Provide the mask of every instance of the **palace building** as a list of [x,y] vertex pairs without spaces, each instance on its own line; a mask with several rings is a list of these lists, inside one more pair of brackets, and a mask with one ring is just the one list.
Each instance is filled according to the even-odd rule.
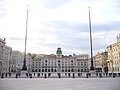
[[69,74],[70,77],[70,74],[74,74],[74,73],[78,75],[80,75],[81,72],[87,72],[88,70],[88,61],[89,55],[85,54],[81,55],[75,55],[75,53],[72,57],[72,55],[67,56],[63,55],[62,56],[62,52],[61,48],[58,48],[56,52],[56,56],[55,54],[47,55],[37,55],[33,58],[32,59],[32,72],[38,73],[41,74],[62,74],[60,75],[65,74]]

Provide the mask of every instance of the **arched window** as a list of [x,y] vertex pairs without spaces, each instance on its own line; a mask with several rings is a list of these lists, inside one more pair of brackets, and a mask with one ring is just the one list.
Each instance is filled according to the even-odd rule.
[[32,72],[34,72],[34,69],[32,69]]
[[60,63],[60,60],[58,60],[58,63]]
[[44,69],[42,69],[42,72],[44,72]]
[[53,69],[51,69],[51,72],[53,72]]
[[50,69],[48,69],[48,72],[50,72]]
[[45,72],[47,72],[47,69],[45,69]]
[[58,71],[56,70],[55,68],[54,72]]
[[73,71],[75,70],[71,69],[72,72],[75,72]]

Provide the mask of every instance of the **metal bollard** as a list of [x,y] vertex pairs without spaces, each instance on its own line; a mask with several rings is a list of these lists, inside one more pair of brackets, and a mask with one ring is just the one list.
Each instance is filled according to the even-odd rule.
[[100,72],[99,77],[102,78],[102,74]]
[[4,78],[4,74],[2,72],[1,77],[2,78]]
[[30,78],[32,78],[32,74],[29,74]]
[[18,74],[16,74],[16,80],[18,78]]
[[88,78],[88,72],[86,75],[86,78]]
[[75,78],[75,74],[73,72],[73,78]]

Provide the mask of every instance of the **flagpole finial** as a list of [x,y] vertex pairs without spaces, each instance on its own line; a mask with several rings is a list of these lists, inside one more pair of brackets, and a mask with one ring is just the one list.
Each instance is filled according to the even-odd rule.
[[29,9],[29,4],[27,4],[27,12]]
[[89,11],[90,10],[90,6],[88,6]]

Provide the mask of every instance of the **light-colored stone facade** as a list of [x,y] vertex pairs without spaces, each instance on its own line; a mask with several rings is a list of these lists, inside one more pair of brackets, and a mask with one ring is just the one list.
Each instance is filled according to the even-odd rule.
[[12,51],[12,59],[10,64],[11,68],[11,72],[15,72],[20,69],[22,68],[23,58],[24,58],[23,54],[19,51]]
[[[22,69],[24,57],[24,54],[19,51],[12,51],[12,59],[10,64],[11,70],[11,72],[20,72]],[[27,70],[30,71],[31,71],[31,56],[30,55],[26,55],[26,62]]]
[[117,35],[117,42],[116,42],[112,44],[107,47],[108,57],[107,63],[108,62],[109,73],[116,73],[116,74],[120,73],[120,33],[118,37]]
[[94,57],[94,65],[96,72],[99,72],[108,73],[107,60],[108,54],[106,50],[105,52],[97,53]]
[[0,75],[2,73],[3,65],[4,54],[5,42],[5,38],[4,40],[0,38]]
[[88,63],[89,65],[89,55],[87,54],[83,54],[79,55],[75,55],[76,61],[77,59],[77,65],[79,71],[80,69],[80,72],[88,72],[89,70]]
[[2,72],[5,73],[9,73],[10,71],[10,64],[11,58],[12,48],[8,46],[5,45],[4,52],[4,54],[3,58],[4,56],[3,63],[3,68]]
[[32,60],[32,72],[47,73],[76,73],[87,72],[88,70],[88,61],[89,55],[85,54],[81,55],[72,55],[74,56],[70,55],[68,56],[62,55],[62,53],[61,48],[58,48],[56,54],[55,56],[55,54],[47,55],[36,55]]

